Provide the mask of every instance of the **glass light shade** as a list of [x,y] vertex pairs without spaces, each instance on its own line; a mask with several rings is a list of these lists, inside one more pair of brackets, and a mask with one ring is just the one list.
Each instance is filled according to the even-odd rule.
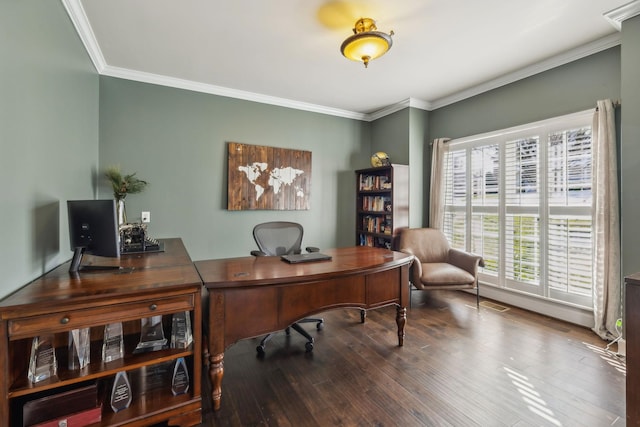
[[341,48],[342,54],[347,58],[356,61],[361,61],[365,62],[365,57],[367,60],[375,59],[381,56],[388,51],[392,44],[391,38],[386,34],[378,32],[369,32],[354,35],[345,40]]
[[391,35],[393,35],[393,31],[389,35],[376,30],[375,21],[369,18],[363,18],[357,21],[353,30],[354,34],[346,39],[341,46],[341,53],[347,58],[356,61],[362,61],[366,68],[369,61],[380,57],[390,49],[392,45]]

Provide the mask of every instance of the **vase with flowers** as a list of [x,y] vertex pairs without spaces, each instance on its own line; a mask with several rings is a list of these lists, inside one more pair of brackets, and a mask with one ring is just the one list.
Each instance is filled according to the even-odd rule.
[[116,201],[119,225],[127,224],[125,204],[124,201],[128,194],[133,194],[142,192],[149,183],[136,177],[136,173],[124,175],[122,173],[119,166],[111,166],[106,169],[105,175],[112,186],[114,197]]

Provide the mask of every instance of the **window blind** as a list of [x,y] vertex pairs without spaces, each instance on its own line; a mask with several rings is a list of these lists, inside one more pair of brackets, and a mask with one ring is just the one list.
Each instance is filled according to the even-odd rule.
[[451,141],[444,155],[445,210],[444,231],[454,247],[480,254],[484,257],[485,266],[480,272],[483,282],[500,287],[534,294],[546,298],[591,308],[592,279],[591,266],[592,249],[591,192],[591,111],[589,111],[482,135]]

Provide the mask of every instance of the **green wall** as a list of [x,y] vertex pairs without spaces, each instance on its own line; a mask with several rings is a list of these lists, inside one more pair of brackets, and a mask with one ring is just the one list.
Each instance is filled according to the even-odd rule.
[[429,124],[430,140],[441,137],[458,138],[516,126],[562,115],[594,108],[598,99],[610,98],[614,100],[620,99],[620,47],[614,47],[587,57],[481,94],[431,112]]
[[409,108],[406,108],[376,120],[371,123],[372,136],[371,137],[371,154],[378,151],[386,152],[389,156],[392,163],[409,165],[409,161],[410,119]]
[[410,108],[409,140],[410,192],[410,216],[409,227],[423,227],[428,225],[429,197],[429,187],[425,187],[424,183],[428,181],[428,171],[430,171],[430,152],[429,145],[428,130],[429,112],[414,108]]
[[[126,200],[128,221],[139,219],[141,210],[151,211],[150,234],[156,237],[182,237],[193,260],[247,255],[255,246],[251,233],[254,224],[274,220],[289,220],[299,222],[305,227],[304,244],[322,247],[349,246],[355,242],[355,169],[369,166],[371,127],[369,123],[325,115],[107,77],[100,77],[100,168],[119,164],[125,173],[137,172],[137,176],[151,183],[144,193],[129,196]],[[226,211],[227,177],[227,141],[312,151],[311,209],[304,211]],[[103,182],[100,188],[100,197],[112,197],[108,186]]]
[[638,220],[638,214],[640,210],[640,193],[639,189],[640,175],[640,16],[622,22],[622,56],[621,60],[622,68],[621,90],[622,94],[621,143],[620,155],[621,159],[621,216],[622,238],[622,272],[624,276],[640,271],[640,251],[637,246],[640,241],[640,224]]
[[424,191],[422,186],[425,155],[428,151],[428,122],[429,112],[414,108],[406,108],[372,122],[371,141],[371,152],[383,151],[387,153],[393,163],[409,165],[410,180],[409,197],[409,227],[422,227],[427,223],[425,205],[428,206],[427,197],[429,193]]
[[98,76],[62,4],[57,1],[31,1],[3,0],[0,4],[0,57],[2,74],[0,80],[0,180],[3,184],[0,190],[0,298],[70,258],[72,254],[69,247],[66,208],[66,200],[72,198],[93,198],[95,194],[95,172],[97,167],[98,143]]

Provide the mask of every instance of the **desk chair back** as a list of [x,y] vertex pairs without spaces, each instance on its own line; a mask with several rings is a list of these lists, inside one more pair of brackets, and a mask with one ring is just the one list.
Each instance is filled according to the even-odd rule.
[[254,239],[259,249],[263,256],[279,256],[287,254],[300,254],[303,235],[303,228],[299,223],[280,221],[274,222],[268,222],[256,225],[253,230]]

